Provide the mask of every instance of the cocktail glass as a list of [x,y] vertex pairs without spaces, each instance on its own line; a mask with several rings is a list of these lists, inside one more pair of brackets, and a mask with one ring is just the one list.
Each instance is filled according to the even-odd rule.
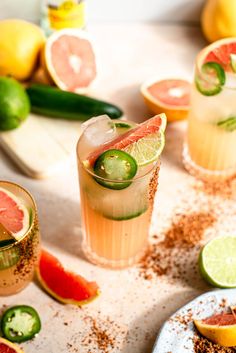
[[[224,40],[215,43],[203,49],[199,54],[196,61],[195,70],[195,78],[192,86],[191,99],[191,103],[188,121],[187,141],[184,150],[184,164],[190,173],[201,179],[210,180],[226,179],[236,173],[236,74],[230,62],[235,56],[235,51],[236,45],[232,48],[229,42]],[[222,47],[227,48],[227,56],[222,55]],[[236,43],[236,39],[231,39],[232,42]]]
[[[94,147],[93,140],[87,139],[86,132],[90,127],[89,125],[80,138],[77,147],[78,168],[80,185],[81,211],[83,235],[83,249],[85,254],[90,261],[98,265],[111,268],[120,268],[130,266],[139,260],[145,253],[148,243],[149,227],[153,206],[154,198],[158,182],[159,162],[159,158],[152,163],[140,169],[135,177],[129,180],[126,188],[119,189],[120,179],[114,180],[98,177],[93,170],[86,168],[84,161],[90,152],[94,150],[99,146]],[[119,127],[121,123],[113,123],[117,124],[116,133],[111,139],[113,139],[127,132],[127,128]],[[123,124],[128,126],[128,130],[137,125],[132,122],[126,122]],[[104,184],[112,182],[114,188],[104,187]],[[97,134],[104,135],[106,134],[98,129]],[[107,143],[106,138],[99,147]]]
[[[24,204],[29,213],[29,227],[19,240],[17,240],[6,245],[4,241],[0,242],[0,295],[3,296],[14,294],[22,290],[29,284],[33,277],[35,268],[38,262],[40,250],[40,238],[38,220],[36,205],[34,200],[30,193],[17,184],[5,181],[0,181],[0,188],[4,189],[12,194]],[[0,232],[4,233],[7,230],[0,224]]]

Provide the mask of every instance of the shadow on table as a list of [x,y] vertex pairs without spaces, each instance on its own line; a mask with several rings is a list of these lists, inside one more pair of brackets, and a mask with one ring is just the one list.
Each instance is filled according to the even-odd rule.
[[[140,342],[138,351],[141,353],[151,353],[153,349],[158,333],[161,327],[168,318],[176,311],[184,305],[195,298],[199,293],[199,295],[203,292],[196,293],[196,291],[191,291],[187,289],[181,292],[174,294],[167,295],[165,299],[152,307],[151,310],[149,310],[142,315],[139,316],[133,323],[129,331],[126,339],[127,343],[122,349],[122,353],[134,353],[133,349],[134,341]],[[145,325],[147,328],[143,329]]]
[[82,236],[81,227],[81,220],[79,198],[78,194],[78,203],[70,199],[66,199],[54,194],[47,193],[46,199],[42,200],[46,207],[39,207],[39,214],[41,233],[43,243],[46,243],[53,247],[62,249],[65,252],[71,255],[85,259],[85,258],[81,249]]
[[182,121],[184,122],[181,122],[169,123],[166,129],[165,136],[165,147],[162,154],[162,160],[165,160],[176,168],[180,169],[183,171],[185,170],[183,164],[182,157],[184,140],[186,131],[186,122]]

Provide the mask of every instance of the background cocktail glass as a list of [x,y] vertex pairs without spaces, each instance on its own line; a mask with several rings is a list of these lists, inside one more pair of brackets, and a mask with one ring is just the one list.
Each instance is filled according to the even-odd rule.
[[9,246],[0,247],[0,295],[2,296],[14,294],[25,288],[33,278],[35,267],[37,264],[39,258],[40,248],[40,238],[38,220],[36,205],[34,200],[30,193],[20,186],[14,183],[4,181],[0,181],[0,187],[9,191],[22,201],[30,214],[30,221],[29,228],[23,236],[17,241]]
[[232,72],[223,72],[225,78],[222,82],[212,75],[213,70],[218,70],[220,76],[222,67],[219,69],[219,64],[214,65],[212,61],[207,63],[207,66],[201,63],[201,58],[209,47],[203,49],[197,58],[195,68],[195,76],[191,94],[191,103],[188,121],[187,139],[184,150],[184,163],[189,172],[199,178],[209,180],[213,180],[224,179],[230,177],[236,173],[236,73]]
[[145,253],[148,243],[149,227],[155,194],[158,182],[159,162],[158,160],[146,167],[144,173],[129,181],[129,186],[121,190],[110,189],[100,185],[98,181],[106,182],[106,181],[119,184],[121,181],[100,178],[91,171],[85,168],[83,161],[91,151],[92,147],[86,138],[83,133],[78,142],[77,151],[79,177],[80,187],[81,209],[83,236],[83,250],[88,259],[95,264],[111,268],[120,268],[130,266],[139,260]]

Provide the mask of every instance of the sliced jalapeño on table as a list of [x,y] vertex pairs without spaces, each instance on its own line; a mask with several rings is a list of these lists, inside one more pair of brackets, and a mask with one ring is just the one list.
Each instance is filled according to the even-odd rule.
[[39,316],[36,310],[30,306],[24,305],[20,305],[11,307],[4,312],[1,321],[1,329],[4,337],[10,341],[18,343],[24,342],[31,339],[40,331],[41,327],[41,321]]

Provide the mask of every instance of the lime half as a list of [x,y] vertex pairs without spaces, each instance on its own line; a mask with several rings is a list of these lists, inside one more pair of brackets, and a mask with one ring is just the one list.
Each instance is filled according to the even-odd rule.
[[144,166],[156,161],[159,157],[164,147],[165,143],[164,133],[160,129],[158,132],[151,134],[148,135],[127,146],[124,150],[126,152],[130,154],[136,161],[139,167],[140,166]]
[[209,283],[214,286],[224,288],[231,288],[236,287],[236,236],[222,236],[214,239],[204,246],[200,254],[199,259],[199,265],[200,271],[204,279]]

